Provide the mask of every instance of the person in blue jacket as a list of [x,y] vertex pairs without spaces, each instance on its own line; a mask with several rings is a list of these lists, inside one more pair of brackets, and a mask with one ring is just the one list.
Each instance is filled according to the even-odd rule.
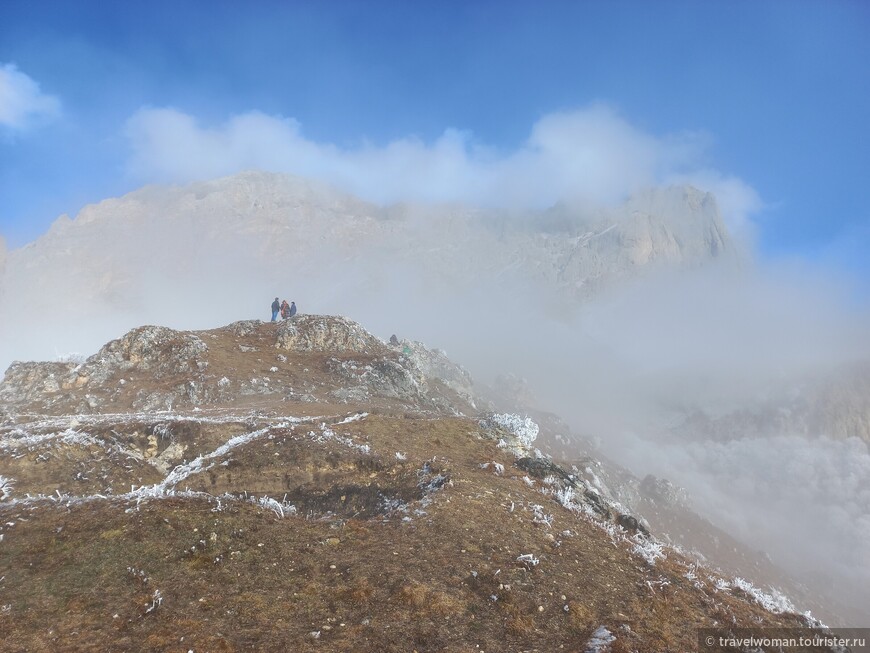
[[272,312],[272,316],[271,321],[276,323],[277,318],[280,308],[280,303],[278,297],[276,297],[271,306]]
[[289,317],[291,318],[296,315],[297,311],[296,304],[295,306],[295,301],[292,301],[290,306],[289,313]]

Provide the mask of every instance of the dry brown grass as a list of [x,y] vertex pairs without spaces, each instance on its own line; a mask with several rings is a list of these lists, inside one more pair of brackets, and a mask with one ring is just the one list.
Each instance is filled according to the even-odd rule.
[[530,615],[515,614],[507,618],[506,625],[506,629],[509,634],[516,637],[526,638],[532,635],[535,631],[535,621]]
[[596,614],[587,604],[577,601],[569,601],[567,617],[572,626],[578,630],[584,630],[595,627],[596,618]]
[[337,593],[337,597],[341,600],[361,603],[369,600],[374,592],[374,588],[371,584],[368,578],[357,579],[352,585],[340,589]]
[[[372,653],[398,651],[545,651],[572,650],[601,623],[611,628],[630,651],[692,651],[696,629],[733,614],[739,624],[797,623],[787,616],[776,617],[725,593],[717,594],[715,604],[683,578],[683,569],[670,561],[659,562],[654,573],[672,582],[667,594],[653,596],[645,583],[649,574],[624,545],[615,547],[605,533],[524,484],[503,451],[468,434],[475,429],[474,420],[411,418],[384,413],[341,427],[343,436],[369,443],[382,462],[376,469],[358,465],[361,453],[329,444],[299,460],[318,463],[321,473],[299,489],[322,494],[335,480],[328,470],[359,475],[361,483],[417,482],[417,468],[432,457],[454,483],[436,492],[422,511],[352,517],[339,514],[281,518],[250,503],[224,503],[221,513],[207,500],[174,498],[133,504],[98,502],[76,506],[0,507],[0,525],[11,522],[0,548],[0,604],[12,606],[0,614],[5,651],[99,650],[300,651]],[[291,476],[304,472],[274,453],[292,451],[278,439],[235,457],[243,467],[262,463],[261,478],[274,469]],[[533,525],[528,503],[544,504],[555,520],[552,530]],[[157,610],[145,616],[145,606],[155,588],[166,598]],[[497,460],[507,467],[504,477],[478,467],[481,461]],[[542,562],[532,569],[515,564],[521,553],[534,553]],[[127,572],[127,567],[145,570],[150,581],[143,585]],[[393,452],[406,451],[409,460],[399,465]],[[562,529],[570,529],[575,536],[554,541]],[[631,625],[631,633],[616,632],[622,622]]]
[[436,589],[427,586],[419,582],[413,582],[401,586],[396,593],[397,599],[399,603],[413,609],[420,618],[443,617],[464,613],[467,607],[467,603],[461,597]]

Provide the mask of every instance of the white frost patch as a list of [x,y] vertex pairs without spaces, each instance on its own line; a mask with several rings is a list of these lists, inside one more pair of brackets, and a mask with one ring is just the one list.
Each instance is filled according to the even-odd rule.
[[218,382],[218,386],[221,388],[225,388],[229,386],[230,385],[230,381],[227,377],[223,376]]
[[48,444],[52,445],[58,442],[63,444],[85,446],[95,445],[105,447],[106,443],[102,440],[69,428],[62,432],[39,435],[29,435],[17,428],[9,435],[13,437],[4,437],[0,442],[0,450],[10,450],[22,448],[31,448]]
[[155,589],[153,594],[151,603],[147,607],[145,612],[146,614],[150,613],[155,610],[162,605],[163,601],[162,593],[159,589]]
[[660,542],[645,537],[637,533],[632,539],[633,543],[632,551],[641,557],[651,566],[655,566],[656,559],[665,559],[664,545]]
[[533,512],[533,523],[546,525],[548,528],[552,528],[553,519],[553,515],[544,512],[544,506],[537,504],[531,504],[530,507]]
[[287,515],[294,515],[298,513],[296,507],[285,500],[281,501],[265,496],[262,497],[251,497],[250,500],[253,503],[273,511],[278,518],[283,518]]
[[397,452],[399,451],[395,452],[395,458],[400,461],[404,461],[407,460],[407,454],[403,452]]
[[65,445],[85,447],[96,446],[108,452],[112,451],[129,458],[139,460],[143,459],[142,453],[135,449],[129,449],[116,442],[108,442],[100,438],[69,428],[61,432],[36,435],[32,435],[21,428],[17,428],[0,438],[0,452],[9,452],[15,458],[23,456],[22,448],[31,451],[40,448],[50,448]]
[[[313,441],[322,443],[330,441],[335,441],[349,448],[354,449],[362,453],[367,454],[371,451],[370,446],[366,444],[358,444],[349,438],[338,434],[324,422],[320,424],[320,431],[319,435],[316,431],[309,431],[308,435]],[[336,423],[337,424],[343,424],[360,419],[367,414],[363,413]]]
[[776,589],[770,588],[770,593],[765,592],[757,588],[747,581],[739,577],[732,580],[732,586],[738,588],[748,594],[762,607],[770,612],[778,614],[784,612],[795,613],[796,611],[794,606],[788,598]]
[[532,554],[522,554],[515,559],[519,562],[533,567],[538,565],[540,562],[540,560]]
[[731,585],[728,581],[722,578],[716,578],[714,585],[717,591],[726,591],[730,589]]
[[611,644],[616,638],[606,627],[601,625],[593,632],[592,636],[585,646],[585,653],[607,653],[611,648]]
[[369,414],[365,412],[361,413],[357,413],[347,417],[342,420],[335,423],[336,425],[340,425],[362,420],[362,419],[366,418]]
[[13,483],[13,479],[0,475],[0,500],[4,500],[11,496],[14,485]]
[[487,421],[513,434],[520,442],[523,446],[528,447],[535,441],[539,432],[539,426],[529,417],[521,417],[516,414],[502,413],[504,414],[495,413],[488,417]]

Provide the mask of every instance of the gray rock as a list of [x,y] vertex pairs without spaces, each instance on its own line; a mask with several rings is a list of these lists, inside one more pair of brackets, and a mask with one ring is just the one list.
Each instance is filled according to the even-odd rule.
[[297,315],[292,319],[281,322],[278,327],[276,345],[277,349],[302,352],[318,352],[383,354],[387,349],[379,340],[364,330],[359,324],[339,316]]

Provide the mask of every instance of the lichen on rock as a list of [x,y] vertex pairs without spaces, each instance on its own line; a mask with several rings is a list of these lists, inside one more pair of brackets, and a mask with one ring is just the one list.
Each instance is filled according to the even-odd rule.
[[298,315],[293,318],[279,323],[276,344],[277,349],[301,352],[324,352],[343,353],[352,352],[372,354],[383,353],[386,348],[379,340],[367,332],[359,324],[340,316]]

